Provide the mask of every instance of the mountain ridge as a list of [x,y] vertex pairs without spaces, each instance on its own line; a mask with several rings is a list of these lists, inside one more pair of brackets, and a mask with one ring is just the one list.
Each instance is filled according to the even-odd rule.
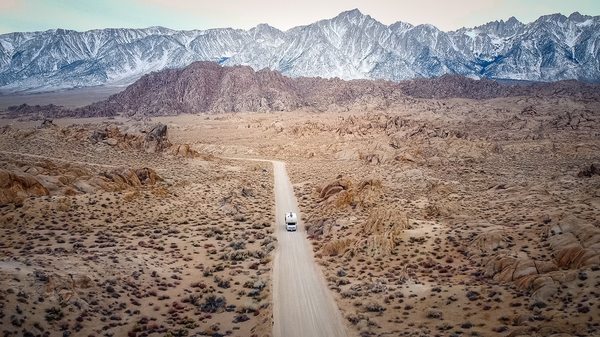
[[506,20],[498,20],[474,27],[445,32],[430,24],[413,25],[400,21],[386,25],[354,8],[335,17],[282,31],[267,24],[260,24],[248,30],[221,28],[202,30],[175,30],[159,26],[139,29],[119,28],[97,29],[81,32],[59,29],[36,32],[0,34],[0,91],[10,92],[27,91],[42,91],[98,85],[118,85],[131,83],[147,73],[168,68],[182,68],[195,61],[211,61],[226,65],[248,65],[257,70],[268,68],[292,77],[300,76],[351,79],[382,79],[396,81],[453,74],[476,78],[540,81],[551,81],[571,79],[594,82],[600,80],[600,16],[592,17],[575,12],[567,16],[558,13],[542,16],[533,22],[525,24],[512,17]]
[[358,79],[346,81],[338,78],[327,79],[315,77],[287,77],[277,71],[266,69],[255,71],[249,66],[222,66],[215,62],[198,61],[180,69],[167,69],[145,75],[122,91],[100,101],[81,108],[71,109],[55,105],[39,106],[22,105],[9,107],[6,114],[13,118],[98,117],[122,116],[131,117],[206,113],[295,111],[299,110],[328,112],[343,111],[384,111],[411,104],[417,103],[417,99],[448,99],[452,98],[481,99],[522,96],[530,97],[551,97],[555,99],[575,99],[580,102],[600,100],[600,86],[571,80],[555,82],[511,85],[488,79],[475,80],[458,75],[446,75],[431,79],[419,79],[396,82],[384,80],[372,80]]

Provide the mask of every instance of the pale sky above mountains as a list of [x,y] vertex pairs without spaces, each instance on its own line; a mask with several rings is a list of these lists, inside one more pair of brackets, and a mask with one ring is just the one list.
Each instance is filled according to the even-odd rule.
[[140,28],[152,26],[162,26],[174,29],[202,29],[227,27],[248,29],[260,23],[266,23],[283,30],[335,16],[343,11],[355,8],[385,24],[401,21],[417,24],[427,23],[432,24],[445,31],[474,26],[514,16],[521,21],[530,22],[545,14],[560,13],[567,15],[576,11],[588,15],[600,15],[600,0],[397,0],[315,0],[289,1],[267,0],[256,1],[248,0],[207,1],[199,0],[0,0],[0,33],[19,31],[34,31],[58,28],[74,29],[79,31],[100,28]]

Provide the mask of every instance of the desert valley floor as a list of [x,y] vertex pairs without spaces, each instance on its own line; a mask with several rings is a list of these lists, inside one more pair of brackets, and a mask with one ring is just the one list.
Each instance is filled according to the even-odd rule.
[[228,159],[233,158],[277,159],[285,162],[298,202],[305,229],[293,235],[307,235],[319,269],[342,315],[348,336],[599,336],[600,328],[600,103],[562,98],[513,97],[484,100],[456,99],[435,100],[413,99],[393,109],[319,112],[208,114],[132,119],[58,119],[48,122],[0,118],[0,332],[2,336],[271,336],[273,323],[272,267],[278,244],[275,226],[281,226],[274,207],[273,169],[271,163]]

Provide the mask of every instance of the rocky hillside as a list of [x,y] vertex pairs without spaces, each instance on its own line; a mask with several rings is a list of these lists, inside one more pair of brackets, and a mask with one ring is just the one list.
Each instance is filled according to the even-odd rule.
[[[599,98],[598,86],[574,81],[539,84],[504,85],[492,80],[474,80],[459,76],[445,76],[433,79],[422,79],[397,83],[380,80],[351,80],[312,78],[291,78],[283,76],[278,72],[265,69],[256,72],[247,66],[224,67],[212,62],[196,62],[180,70],[167,70],[146,75],[123,91],[110,97],[106,100],[69,112],[78,116],[105,116],[124,115],[128,116],[173,115],[184,113],[198,113],[291,111],[301,109],[317,111],[378,110],[389,108],[415,98],[459,98],[482,99],[515,96],[562,96],[593,100]],[[29,111],[21,106],[20,111]]]
[[437,78],[395,82],[379,80],[352,80],[313,78],[292,78],[284,76],[279,72],[266,69],[255,71],[249,66],[222,67],[217,63],[200,61],[178,70],[169,69],[146,75],[122,91],[103,101],[72,110],[57,105],[34,106],[24,105],[8,107],[6,117],[50,118],[76,116],[87,117],[131,116],[136,117],[204,113],[293,111],[297,110],[320,111],[362,111],[385,110],[419,99],[442,99],[453,98],[484,99],[519,96],[568,97],[583,101],[596,101],[600,99],[600,85],[574,81],[563,81],[551,83],[535,83],[503,84],[493,80],[475,80],[455,75],[447,75]]
[[341,13],[336,17],[282,31],[265,24],[246,30],[226,28],[204,30],[180,31],[159,27],[143,29],[101,29],[81,32],[59,29],[40,32],[11,33],[0,35],[0,91],[44,91],[67,88],[101,85],[118,85],[130,83],[148,73],[168,68],[181,68],[195,61],[214,61],[226,66],[249,65],[255,70],[270,68],[290,77],[317,76],[328,78],[401,80],[436,77],[446,74],[454,74],[477,78],[506,79],[536,81],[553,81],[570,79],[600,81],[600,18],[574,13],[568,16],[557,14],[542,16],[533,22],[525,24],[514,18],[492,22],[476,27],[447,32],[427,24],[414,26],[400,21],[388,26],[356,9]]
[[346,81],[338,79],[306,78],[291,78],[283,76],[278,72],[265,69],[255,72],[251,67],[245,66],[223,67],[213,62],[196,62],[180,70],[167,70],[146,75],[123,91],[110,97],[106,100],[75,110],[77,116],[120,115],[173,115],[183,113],[211,112],[211,113],[248,111],[253,112],[282,111],[291,111],[306,107],[321,110],[344,109],[373,106],[385,107],[404,98],[397,84],[391,82],[362,80]]

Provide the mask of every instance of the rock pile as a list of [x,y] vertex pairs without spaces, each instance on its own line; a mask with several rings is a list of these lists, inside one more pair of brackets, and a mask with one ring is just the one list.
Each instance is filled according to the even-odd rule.
[[335,180],[325,184],[317,189],[320,201],[328,205],[334,205],[339,208],[350,206],[351,207],[366,207],[374,205],[376,200],[382,194],[382,185],[380,180],[366,179],[358,182],[354,182],[346,178],[340,176]]
[[104,128],[96,129],[92,131],[88,138],[93,144],[102,142],[108,145],[118,147],[122,149],[138,149],[148,153],[158,153],[172,146],[168,139],[167,126],[162,124],[148,126],[136,125],[128,127],[108,126]]
[[[542,239],[547,243],[550,248],[553,259],[546,261],[534,260],[526,252],[496,254],[483,259],[483,269],[484,275],[502,283],[512,282],[520,288],[531,291],[533,300],[545,301],[554,296],[561,284],[574,280],[580,269],[593,266],[600,266],[600,229],[591,224],[583,222],[575,218],[566,218],[559,223],[550,226]],[[477,237],[474,242],[475,246],[485,251],[490,252],[498,248],[504,247],[504,240],[499,231],[489,231]]]
[[[149,168],[134,169],[130,168],[120,168],[96,173],[81,167],[70,165],[61,166],[50,162],[36,164],[17,167],[13,170],[0,169],[0,203],[21,203],[25,199],[29,197],[71,195],[86,193],[95,193],[99,191],[119,191],[153,185],[163,180],[155,171]],[[22,168],[37,174],[34,175],[21,172]]]

